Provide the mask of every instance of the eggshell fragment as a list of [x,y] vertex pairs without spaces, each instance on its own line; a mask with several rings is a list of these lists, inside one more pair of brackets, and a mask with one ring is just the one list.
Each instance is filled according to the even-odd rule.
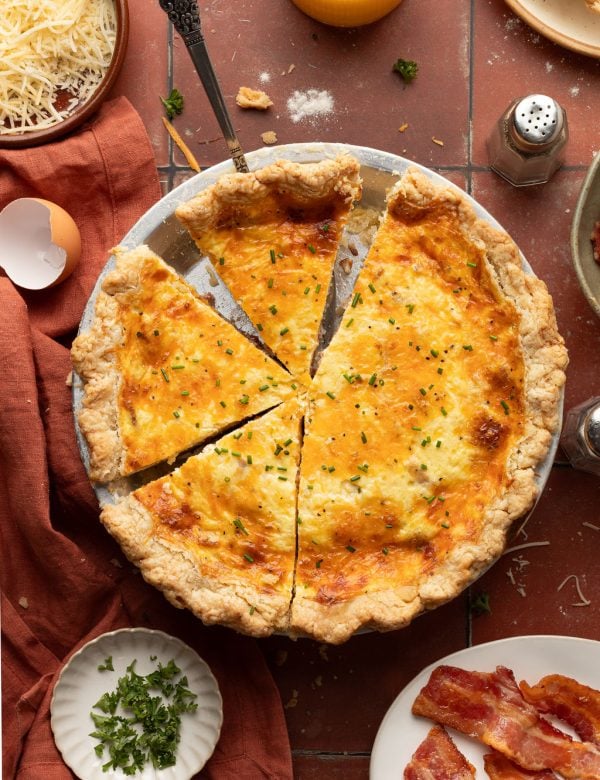
[[81,254],[81,238],[78,228],[71,216],[58,205],[46,200],[35,198],[22,198],[11,202],[0,213],[0,265],[15,284],[28,290],[39,290],[55,285],[67,278],[76,266]]

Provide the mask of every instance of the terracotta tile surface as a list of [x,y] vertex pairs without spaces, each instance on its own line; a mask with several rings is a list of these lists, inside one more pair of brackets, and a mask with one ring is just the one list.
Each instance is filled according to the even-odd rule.
[[[262,147],[261,133],[274,129],[280,143],[331,141],[365,145],[400,154],[439,171],[474,195],[514,237],[536,274],[546,282],[555,302],[558,322],[571,356],[564,404],[567,408],[599,392],[600,324],[581,293],[572,266],[569,244],[570,225],[582,181],[598,144],[598,106],[600,102],[600,62],[563,49],[531,30],[500,0],[462,0],[446,4],[435,0],[406,0],[382,22],[355,30],[333,29],[309,19],[288,0],[213,0],[200,4],[204,34],[235,126],[245,151]],[[292,641],[280,635],[261,644],[283,699],[297,778],[368,778],[369,756],[380,721],[398,693],[424,666],[468,645],[520,634],[547,633],[600,638],[599,619],[600,568],[597,561],[600,521],[600,480],[567,467],[561,451],[533,516],[511,544],[545,543],[508,553],[461,597],[397,632],[356,636],[341,647],[325,647],[306,640]],[[142,116],[154,144],[164,192],[192,175],[182,155],[166,140],[158,97],[175,85],[185,95],[185,112],[173,122],[204,168],[226,158],[226,146],[185,47],[176,34],[169,36],[166,21],[156,2],[130,0],[132,27],[129,54],[114,94],[127,94]],[[570,132],[566,165],[546,186],[516,189],[488,169],[485,142],[492,127],[513,97],[539,91],[555,97],[567,110]],[[294,122],[287,102],[295,90],[326,90],[333,102],[332,112]],[[235,105],[235,95],[241,85],[264,89],[275,103],[267,112],[245,111]],[[414,82],[406,87],[391,67],[398,58],[417,60],[420,70]],[[491,614],[471,615],[469,606],[482,593],[489,594]],[[577,583],[588,606],[578,606]]]

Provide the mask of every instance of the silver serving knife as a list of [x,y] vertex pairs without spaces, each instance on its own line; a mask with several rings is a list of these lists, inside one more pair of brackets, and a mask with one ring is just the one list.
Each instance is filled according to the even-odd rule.
[[238,172],[244,173],[249,171],[242,149],[235,132],[215,73],[209,56],[201,29],[200,19],[196,0],[159,0],[160,5],[182,38],[188,50],[224,136],[235,167]]

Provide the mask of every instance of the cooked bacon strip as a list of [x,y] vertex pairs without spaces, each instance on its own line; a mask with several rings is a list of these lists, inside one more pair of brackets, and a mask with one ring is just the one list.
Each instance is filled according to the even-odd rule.
[[486,772],[491,780],[556,780],[556,776],[551,770],[543,770],[539,771],[523,769],[498,752],[484,755],[484,767]]
[[475,776],[474,768],[459,751],[450,737],[442,727],[435,726],[430,731],[413,755],[411,760],[404,770],[404,780],[474,780]]
[[500,666],[492,673],[471,672],[448,666],[440,666],[433,671],[428,683],[422,690],[413,704],[413,714],[424,716],[476,738],[510,758],[524,768],[535,770],[552,769],[567,777],[582,780],[598,780],[600,776],[600,751],[596,745],[586,742],[576,742],[541,718],[536,709],[525,701],[510,670]]
[[600,744],[600,691],[586,686],[571,678],[557,674],[544,677],[534,686],[530,686],[524,681],[520,683],[520,689],[525,699],[542,713],[550,713],[571,726],[582,740]]

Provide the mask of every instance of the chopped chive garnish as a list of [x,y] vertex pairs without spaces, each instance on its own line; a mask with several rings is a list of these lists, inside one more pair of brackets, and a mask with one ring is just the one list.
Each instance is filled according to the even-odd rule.
[[237,432],[239,433],[233,434],[233,438],[236,440],[239,440],[243,434],[241,432]]
[[390,324],[394,325],[396,321],[395,320],[394,318],[389,318],[388,321]]
[[233,525],[245,535],[249,535],[248,531],[247,530],[243,524],[240,518],[235,518],[233,521]]
[[266,385],[263,385],[258,388],[260,392],[263,392],[269,389],[269,385],[268,384],[264,384]]
[[375,385],[377,376],[375,372],[374,374],[371,375],[371,376],[368,383],[372,386]]
[[278,466],[277,469],[279,471],[286,472],[288,470],[287,467]]
[[288,439],[284,442],[283,446],[285,447],[289,446],[292,442],[294,440],[290,439]]
[[251,605],[249,609],[249,614],[252,615],[253,615],[256,609],[257,608],[253,605]]
[[477,267],[477,263],[469,262],[466,263],[466,264],[468,267],[475,268]]
[[173,415],[176,419],[180,417],[180,412],[178,410],[174,410],[176,411],[173,411]]
[[441,412],[443,416],[447,416],[448,412],[446,411],[444,407],[441,407]]
[[420,467],[420,469],[425,471],[429,469],[428,468],[426,464],[421,464]]
[[220,401],[220,405],[224,408],[226,407],[226,402],[222,401]]
[[248,562],[253,563],[254,561],[253,557],[247,553],[244,553],[243,557],[248,561]]
[[498,339],[498,337],[494,335],[490,335],[489,338],[493,341],[497,341]]
[[233,451],[232,449],[231,454],[232,456],[237,458],[241,457],[241,453],[236,451]]
[[420,388],[419,391],[422,396],[425,396],[427,393],[426,389],[424,388]]
[[368,287],[371,292],[374,293],[376,292],[376,290],[375,286],[371,283],[369,283]]
[[298,347],[302,350],[306,350],[307,348],[307,346],[305,345],[300,345],[300,347]]
[[326,394],[329,398],[334,399],[335,399],[335,394],[330,391],[327,391]]
[[297,385],[296,384],[292,382],[291,385],[290,385],[293,390],[296,390],[297,389]]
[[224,257],[220,257],[219,259],[219,263],[220,265],[224,265],[225,263],[225,259]]
[[156,330],[156,328],[153,332],[154,336],[158,336],[159,334],[159,330]]
[[412,314],[414,310],[415,306],[415,304],[407,304],[406,307],[408,311],[409,314]]
[[308,294],[310,291],[310,287],[306,287],[304,291],[304,295],[308,295]]
[[350,318],[346,324],[345,327],[347,328],[351,326],[354,320],[354,318]]
[[215,382],[215,384],[218,388],[221,384],[221,379],[219,378],[217,378]]
[[318,570],[320,568],[323,561],[323,559],[320,559],[316,561],[315,565]]
[[274,454],[276,456],[278,456],[283,449],[283,447],[282,447],[278,444],[275,449]]
[[367,438],[366,434],[362,431],[361,432],[361,439],[363,443],[367,443]]
[[181,392],[181,396],[189,396],[189,394],[190,394],[188,390],[184,390]]
[[359,475],[355,475],[350,478],[351,483],[352,482],[355,482],[361,479],[361,476]]
[[223,343],[222,340],[217,340],[217,346],[222,346]]
[[185,368],[185,366],[181,364],[176,364],[178,365],[171,365],[171,369],[174,370],[180,370]]
[[311,253],[314,254],[316,253],[316,249],[315,248],[312,244],[308,244],[308,248]]
[[270,312],[274,315],[277,313],[277,308],[274,304],[269,307]]
[[320,292],[321,288],[321,284],[317,284],[315,288],[315,293],[318,294]]
[[509,408],[508,404],[503,400],[501,400],[500,403],[503,408],[506,415],[508,415],[510,411]]
[[247,437],[250,441],[252,439],[253,433],[254,432],[250,431],[247,433]]
[[334,466],[330,466],[328,469],[328,472],[331,473],[335,472],[335,468]]
[[473,349],[472,345],[463,345],[463,349],[467,351],[472,351]]
[[249,396],[246,394],[245,394],[239,399],[239,403],[240,403],[243,405],[247,405],[249,401]]
[[262,324],[258,323],[256,325],[258,331],[261,332],[262,332],[263,328]]
[[251,465],[252,465],[253,461],[252,455],[247,455],[247,457],[246,459],[248,464]]
[[270,251],[270,255],[271,263],[274,264],[276,263],[276,254],[274,249],[271,249]]
[[284,255],[281,251],[277,253],[277,257],[280,259],[283,259],[284,257]]
[[354,296],[351,305],[352,309],[356,307],[360,300],[361,296],[360,292],[356,292]]
[[165,369],[161,368],[160,370],[165,382],[168,383],[170,382],[169,377]]
[[443,374],[443,369],[442,367],[438,367],[437,372],[440,376],[441,375]]
[[268,288],[272,288],[273,286],[273,278],[269,278],[267,285],[268,285]]
[[385,548],[382,548],[382,552],[384,555],[388,555],[389,551],[387,547],[383,547]]
[[287,481],[287,477],[286,477],[282,475],[278,475],[278,480],[283,481]]
[[233,350],[229,348],[225,350],[226,354],[231,355],[233,355]]
[[347,545],[346,548],[347,551],[351,553],[353,553],[357,550],[351,545]]
[[284,328],[280,330],[280,334],[281,336],[285,335],[289,332],[289,328],[288,327],[284,327]]
[[437,358],[439,354],[438,350],[432,349],[431,348],[430,353],[434,358]]
[[412,430],[415,431],[422,431],[422,427],[412,426]]
[[437,440],[436,444],[436,448],[440,448],[442,444],[442,442],[441,440]]

